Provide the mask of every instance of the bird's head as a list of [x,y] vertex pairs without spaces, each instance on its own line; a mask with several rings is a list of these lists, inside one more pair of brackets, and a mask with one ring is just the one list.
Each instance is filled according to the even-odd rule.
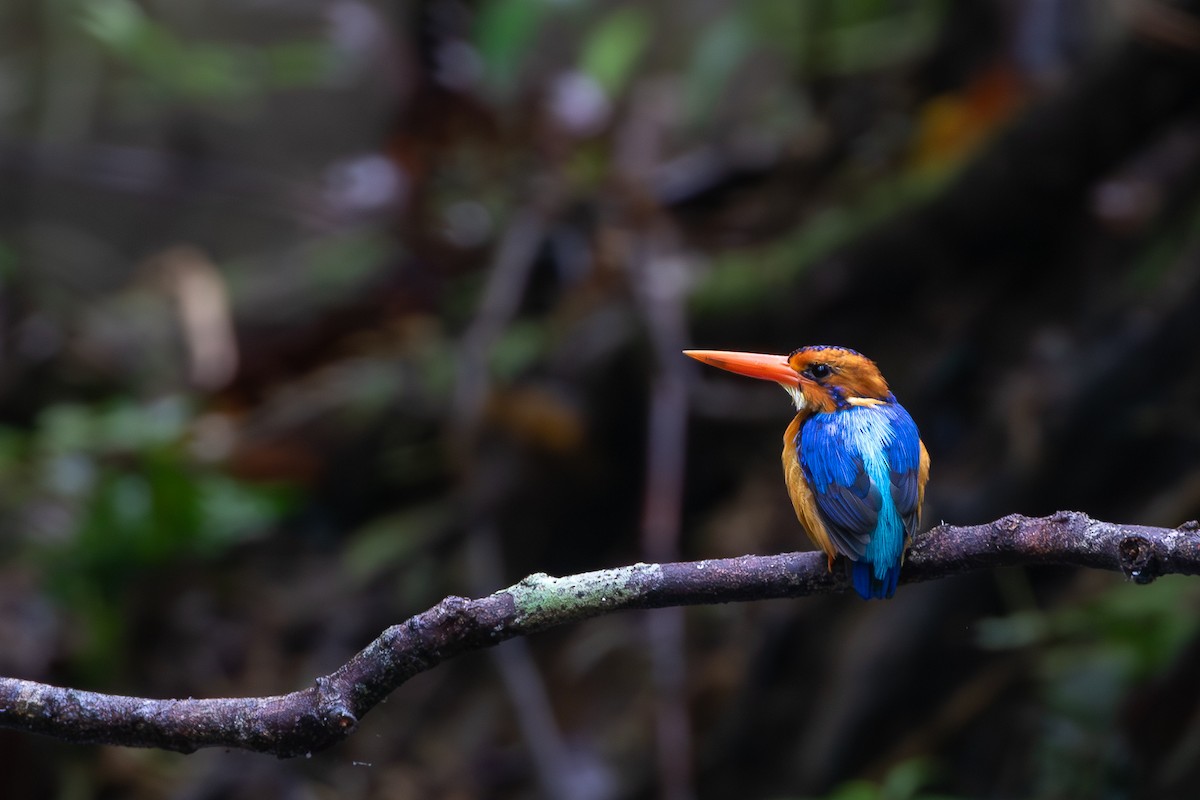
[[859,405],[873,405],[894,400],[885,381],[874,362],[854,350],[833,346],[818,345],[802,347],[785,356],[726,351],[688,350],[684,354],[704,363],[742,375],[777,382],[790,394],[798,411],[827,412]]

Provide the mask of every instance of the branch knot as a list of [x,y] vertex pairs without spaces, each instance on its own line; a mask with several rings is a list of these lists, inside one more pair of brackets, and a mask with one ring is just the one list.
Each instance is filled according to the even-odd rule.
[[1118,561],[1121,569],[1127,578],[1139,584],[1148,584],[1155,580],[1160,573],[1153,545],[1147,538],[1139,535],[1127,535],[1118,542]]
[[[362,716],[408,679],[458,654],[522,635],[624,609],[805,596],[844,590],[845,579],[827,572],[825,559],[817,553],[710,558],[700,563],[638,564],[555,578],[541,572],[477,600],[453,596],[388,629],[341,668],[305,689],[277,697],[161,700],[98,694],[0,676],[0,726],[80,742],[156,747],[184,752],[211,746],[242,748],[286,757],[312,752],[338,743],[355,730]],[[1102,523],[1076,512],[1060,512],[1050,517],[1032,518],[1016,515],[974,526],[940,525],[916,538],[901,580],[905,583],[932,580],[972,570],[1019,564],[1065,564],[1121,571],[1132,581],[1145,584],[1166,573],[1200,574],[1200,525],[1185,522],[1178,530]]]

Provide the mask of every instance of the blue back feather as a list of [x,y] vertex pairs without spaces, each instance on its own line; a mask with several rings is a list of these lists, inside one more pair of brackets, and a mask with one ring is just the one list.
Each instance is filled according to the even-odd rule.
[[798,457],[805,476],[813,490],[817,509],[837,549],[853,560],[852,583],[863,598],[890,597],[895,591],[906,541],[916,526],[917,478],[920,456],[919,434],[909,414],[897,402],[871,406],[855,406],[832,412],[815,414],[804,423],[797,438]]

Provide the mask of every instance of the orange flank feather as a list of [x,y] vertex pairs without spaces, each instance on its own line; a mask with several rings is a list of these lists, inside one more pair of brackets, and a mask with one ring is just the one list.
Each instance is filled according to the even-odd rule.
[[797,415],[785,431],[782,461],[786,487],[796,515],[809,538],[815,546],[827,555],[828,569],[832,572],[834,560],[839,553],[821,519],[811,490],[804,476],[799,460],[795,443],[801,422],[801,416]]

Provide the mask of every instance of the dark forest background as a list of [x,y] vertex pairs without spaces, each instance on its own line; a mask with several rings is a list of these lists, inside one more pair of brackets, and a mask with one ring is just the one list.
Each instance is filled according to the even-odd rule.
[[[1085,0],[657,0],[645,4],[588,0],[216,0],[6,0],[0,4],[0,674],[110,692],[168,697],[278,694],[334,669],[385,628],[451,594],[484,595],[536,570],[562,574],[640,561],[716,557],[807,548],[782,486],[777,453],[791,407],[779,389],[703,370],[678,354],[686,346],[785,352],[804,344],[841,343],[874,357],[919,425],[933,458],[925,525],[1075,509],[1112,521],[1174,527],[1200,513],[1200,4]],[[343,745],[298,761],[211,750],[194,755],[76,746],[0,730],[0,796],[7,798],[890,798],[1190,797],[1200,773],[1200,582],[1176,576],[1142,587],[1101,572],[1031,567],[904,587],[890,603],[838,596],[613,615],[458,659],[404,685]]]

